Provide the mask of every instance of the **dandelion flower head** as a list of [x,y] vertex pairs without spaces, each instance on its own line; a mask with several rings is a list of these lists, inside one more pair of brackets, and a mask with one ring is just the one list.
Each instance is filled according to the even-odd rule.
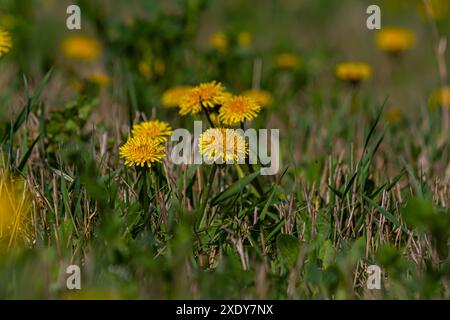
[[256,89],[252,90],[248,90],[242,93],[243,96],[253,99],[256,103],[262,107],[267,107],[271,105],[272,105],[273,101],[272,95],[268,92],[264,90]]
[[259,104],[253,99],[246,96],[233,96],[225,101],[225,102],[219,111],[219,117],[220,121],[226,125],[234,125],[239,124],[247,120],[249,121],[256,118],[261,108]]
[[7,53],[11,50],[12,46],[12,42],[10,34],[6,31],[0,28],[0,57]]
[[138,124],[133,126],[132,133],[133,137],[142,137],[158,141],[159,142],[167,142],[168,138],[173,132],[171,126],[167,122],[156,120],[149,120],[151,121],[142,122]]
[[63,41],[61,47],[62,51],[65,56],[74,60],[81,61],[90,61],[94,60],[99,57],[102,49],[100,43],[95,39],[91,37],[83,35],[72,35],[66,37]]
[[199,146],[200,154],[206,157],[209,161],[222,162],[239,162],[244,161],[248,151],[247,145],[243,136],[233,129],[219,128],[210,128],[201,134],[199,138]]
[[415,35],[409,30],[404,28],[398,27],[383,27],[376,35],[376,43],[379,48],[385,52],[397,54],[408,50],[414,45],[415,41]]
[[180,104],[180,109],[179,113],[182,115],[192,114],[196,114],[202,110],[202,108],[213,108],[224,103],[229,96],[222,84],[214,81],[207,83],[203,83],[187,91],[185,95],[184,95]]
[[429,101],[429,105],[431,109],[435,109],[439,107],[443,107],[446,106],[450,108],[450,86],[446,87],[445,87],[435,90],[430,97]]
[[156,140],[153,140],[146,137],[141,136],[137,136],[129,139],[120,149],[120,157],[125,159],[125,165],[130,166],[151,167],[153,163],[157,163],[162,161],[165,156],[165,147]]
[[274,62],[275,67],[282,69],[288,70],[291,69],[298,69],[302,64],[302,60],[298,55],[291,53],[281,53],[275,57]]
[[372,74],[372,70],[370,66],[366,63],[352,62],[344,62],[337,65],[336,70],[336,76],[340,79],[351,83],[356,84],[363,80],[366,80],[370,78]]
[[163,93],[162,99],[162,103],[163,107],[168,108],[172,108],[180,106],[182,100],[184,96],[192,87],[190,86],[177,86],[167,90]]
[[211,36],[209,40],[209,44],[211,47],[220,51],[225,51],[228,47],[229,43],[228,36],[223,32],[216,32]]

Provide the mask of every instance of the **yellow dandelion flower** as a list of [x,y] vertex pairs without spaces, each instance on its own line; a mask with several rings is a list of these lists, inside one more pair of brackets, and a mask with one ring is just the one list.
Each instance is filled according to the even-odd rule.
[[237,42],[240,48],[247,48],[251,45],[253,40],[252,35],[250,32],[246,31],[243,31],[239,33],[237,37]]
[[408,50],[414,45],[415,41],[415,35],[409,30],[404,28],[398,27],[384,27],[378,32],[377,32],[375,40],[378,47],[382,50],[389,53],[397,54]]
[[397,124],[401,121],[403,116],[401,110],[397,107],[393,106],[388,109],[386,113],[386,120],[391,124]]
[[437,109],[435,108],[446,106],[450,108],[450,86],[442,88],[441,88],[434,91],[431,95],[429,99],[429,107],[432,109]]
[[244,137],[235,130],[222,128],[210,128],[201,134],[198,142],[200,154],[204,156],[210,161],[225,162],[244,161],[246,156],[248,153],[248,148]]
[[32,202],[31,196],[28,191],[24,180],[20,178],[14,177],[3,169],[0,169],[0,243],[3,242],[9,247],[24,241],[30,242],[31,236],[30,220],[31,216]]
[[131,138],[120,148],[120,157],[125,159],[125,165],[130,166],[138,166],[142,167],[146,166],[150,168],[152,164],[156,162],[160,162],[165,156],[165,147],[156,140],[148,139],[150,138],[139,136]]
[[11,50],[12,46],[12,42],[10,34],[2,29],[0,29],[0,57],[7,53]]
[[151,75],[151,68],[149,63],[144,60],[141,60],[138,65],[138,69],[141,75],[145,77],[145,78],[149,78]]
[[187,91],[185,95],[184,95],[180,104],[180,109],[179,113],[182,115],[192,114],[196,114],[202,110],[202,108],[213,108],[218,105],[222,105],[229,95],[225,90],[221,83],[213,81],[214,82],[204,83],[199,85]]
[[111,83],[111,79],[109,75],[103,72],[93,72],[88,75],[88,80],[96,84],[101,87],[106,87]]
[[370,66],[365,63],[351,62],[345,62],[339,63],[336,67],[336,76],[341,80],[349,82],[353,84],[358,84],[360,81],[369,79],[372,74],[372,70]]
[[177,86],[172,88],[165,91],[162,96],[162,103],[163,107],[168,108],[172,108],[180,106],[182,100],[184,96],[188,91],[192,89],[192,87],[190,86]]
[[248,97],[252,99],[259,105],[262,107],[267,107],[271,105],[272,105],[273,101],[272,95],[268,92],[264,90],[254,89],[256,90],[248,90],[242,93],[242,95]]
[[164,74],[166,69],[166,65],[163,59],[159,58],[156,58],[154,61],[153,68],[154,66],[154,71],[156,75],[162,75]]
[[217,32],[211,36],[209,40],[209,44],[211,47],[220,51],[226,51],[229,45],[229,41],[228,37],[225,33],[221,32]]
[[226,125],[235,125],[245,121],[255,119],[259,112],[261,108],[259,104],[254,100],[248,97],[244,96],[233,96],[225,101],[225,102],[219,111],[219,117],[220,121]]
[[297,69],[301,66],[303,62],[301,58],[297,55],[292,53],[281,53],[275,57],[274,62],[275,67],[281,69],[288,69],[286,70],[293,69]]
[[100,43],[95,39],[91,37],[83,35],[73,35],[65,38],[61,44],[61,48],[64,55],[74,60],[85,61],[90,61],[94,60],[100,56],[102,48]]
[[133,126],[132,133],[133,137],[142,137],[146,138],[160,142],[164,142],[168,140],[168,136],[172,135],[172,129],[169,123],[163,121],[155,120],[143,122]]

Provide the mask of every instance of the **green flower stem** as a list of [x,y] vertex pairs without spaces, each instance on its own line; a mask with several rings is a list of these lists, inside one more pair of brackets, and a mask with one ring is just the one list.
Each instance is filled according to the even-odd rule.
[[203,110],[208,121],[211,127],[213,128],[215,127],[213,122],[210,116],[210,114],[208,110],[206,110],[208,109],[202,106],[202,110]]
[[143,167],[142,169],[142,173],[141,177],[142,181],[141,198],[142,203],[144,212],[144,215],[148,214],[149,210],[149,200],[148,189],[147,178],[149,170],[149,168],[147,167]]
[[207,205],[209,198],[210,193],[212,184],[213,184],[217,169],[217,164],[213,163],[207,183],[205,187],[205,191],[203,197],[202,204],[200,208],[200,213],[202,216],[199,225],[200,230],[203,227],[207,220]]

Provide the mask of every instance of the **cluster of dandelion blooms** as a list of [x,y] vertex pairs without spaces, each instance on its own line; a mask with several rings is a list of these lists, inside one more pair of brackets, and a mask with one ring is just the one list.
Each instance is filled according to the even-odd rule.
[[153,163],[161,162],[164,157],[166,156],[164,143],[173,132],[171,127],[167,122],[156,120],[152,120],[143,122],[133,126],[132,131],[132,137],[128,139],[126,143],[120,148],[120,157],[125,159],[125,165],[130,166],[151,167]]
[[0,57],[7,53],[11,50],[12,46],[12,42],[10,34],[6,31],[5,31],[0,28]]
[[244,161],[246,156],[248,153],[248,148],[244,137],[235,130],[226,128],[210,128],[201,134],[199,138],[199,148],[200,154],[204,156],[210,161],[237,162]]

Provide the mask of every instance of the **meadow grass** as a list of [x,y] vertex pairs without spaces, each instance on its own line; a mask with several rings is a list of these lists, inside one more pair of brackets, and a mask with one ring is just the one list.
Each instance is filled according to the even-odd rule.
[[[6,199],[2,190],[0,196],[0,270],[0,298],[113,299],[252,299],[450,299],[450,223],[449,206],[450,184],[448,112],[444,102],[433,108],[430,93],[445,80],[445,64],[450,54],[439,49],[439,39],[449,35],[449,18],[430,22],[420,12],[421,0],[413,6],[382,7],[391,23],[405,24],[416,31],[416,46],[395,56],[379,52],[369,31],[361,24],[353,40],[343,36],[364,14],[364,1],[306,1],[303,6],[294,1],[262,1],[258,10],[248,1],[182,1],[135,1],[128,7],[108,1],[79,1],[87,31],[101,43],[101,54],[92,61],[77,61],[60,51],[60,42],[71,33],[52,28],[64,24],[63,5],[10,1],[0,5],[0,27],[7,16],[15,22],[11,28],[13,47],[0,61],[0,101],[5,107],[1,114],[1,189],[17,196]],[[148,167],[126,166],[119,152],[137,123],[151,119],[165,120],[174,128],[193,129],[193,120],[202,120],[205,127],[215,122],[204,115],[205,107],[197,114],[182,116],[177,108],[165,108],[161,100],[165,91],[178,85],[194,86],[213,80],[221,82],[233,95],[260,87],[272,95],[272,106],[264,107],[246,127],[280,129],[280,170],[275,176],[260,176],[260,166],[232,165],[175,165],[167,158]],[[337,62],[356,56],[370,64],[373,75],[364,79],[336,79],[334,69]],[[66,266],[78,264],[82,271],[82,290],[66,290]],[[368,265],[379,265],[383,272],[381,290],[366,289]],[[24,207],[9,176],[24,183],[28,207]],[[208,38],[222,24],[224,33],[209,42]],[[43,31],[53,30],[54,38],[41,40]],[[256,36],[252,43],[242,32],[250,30]],[[175,143],[164,142],[166,153],[170,153]],[[10,212],[20,223],[10,223]],[[273,29],[263,23],[271,18]],[[98,76],[99,71],[106,73],[107,80]],[[33,13],[41,13],[44,18],[34,18]]]

